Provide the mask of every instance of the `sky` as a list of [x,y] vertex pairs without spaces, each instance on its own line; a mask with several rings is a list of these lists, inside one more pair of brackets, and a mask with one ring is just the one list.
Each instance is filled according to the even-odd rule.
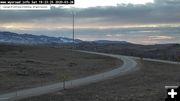
[[151,44],[174,43],[180,43],[180,15],[179,11],[180,7],[180,0],[75,0],[75,5],[65,5],[55,6],[50,9],[52,10],[42,11],[36,11],[16,10],[10,11],[4,10],[0,10],[0,31],[7,31],[16,32],[22,34],[27,33],[37,35],[45,35],[59,37],[67,37],[72,38],[72,14],[75,13],[75,38],[87,41],[100,40],[105,40],[126,41],[134,43],[143,44]]

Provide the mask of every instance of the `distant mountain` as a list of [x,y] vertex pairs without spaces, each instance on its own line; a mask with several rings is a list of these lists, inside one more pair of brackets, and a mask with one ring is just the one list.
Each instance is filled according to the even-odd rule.
[[[0,31],[0,43],[4,43],[19,44],[27,44],[31,45],[38,44],[51,44],[55,45],[62,44],[69,44],[73,43],[73,39],[69,38],[61,37],[52,37],[41,35],[24,34],[20,34],[12,32],[4,32]],[[116,41],[104,40],[88,41],[82,41],[77,39],[76,38],[75,43],[88,44],[86,43],[91,44],[101,45],[116,44],[128,44],[128,42],[124,41]]]
[[[73,43],[73,39],[62,37],[51,37],[42,35],[38,35],[24,34],[19,34],[11,32],[0,32],[0,43],[5,43],[20,44],[60,44]],[[77,43],[81,42],[81,40],[77,40],[76,38],[75,43]]]
[[92,42],[95,42],[93,43],[100,44],[128,44],[130,42],[122,41],[116,41],[104,40],[97,40]]

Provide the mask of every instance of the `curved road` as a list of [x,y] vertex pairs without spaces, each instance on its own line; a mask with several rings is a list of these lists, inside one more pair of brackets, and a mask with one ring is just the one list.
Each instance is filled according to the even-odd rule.
[[[78,52],[83,52],[92,54],[96,54],[101,55],[108,56],[120,59],[123,61],[123,65],[113,70],[106,72],[90,76],[74,80],[66,81],[65,84],[65,88],[71,88],[75,87],[92,83],[101,81],[103,80],[112,78],[118,76],[123,75],[129,72],[138,69],[136,68],[135,68],[137,64],[131,57],[121,56],[122,55],[117,55],[102,53],[92,52],[84,51],[80,51]],[[1,95],[0,96],[0,101],[14,100],[21,99],[33,96],[36,96],[48,93],[59,91],[64,89],[63,82],[59,82],[61,83],[57,83],[45,86],[34,88],[24,90],[16,91],[18,92],[13,92]]]

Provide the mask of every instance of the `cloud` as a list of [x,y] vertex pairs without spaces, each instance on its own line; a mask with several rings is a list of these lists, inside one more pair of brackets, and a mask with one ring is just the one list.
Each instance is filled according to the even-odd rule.
[[104,36],[111,37],[122,37],[124,35],[122,34],[107,34]]
[[[130,4],[124,5],[126,4],[120,4],[116,6],[105,6],[101,7],[83,8],[61,8],[63,7],[56,8],[52,8],[52,10],[48,11],[0,11],[0,23],[12,23],[16,22],[27,23],[47,23],[54,24],[52,23],[58,24],[56,23],[63,24],[69,24],[69,26],[72,22],[72,11],[76,12],[76,23],[83,26],[89,24],[93,24],[101,26],[106,25],[119,25],[124,26],[124,25],[155,24],[164,24],[171,23],[169,24],[176,23],[180,23],[180,14],[179,12],[180,6],[176,4],[179,4],[179,0],[155,0],[155,3],[151,3],[143,5],[136,5]],[[162,5],[164,3],[167,5]]]
[[180,1],[178,0],[155,0],[153,1],[157,4],[168,5],[179,5],[180,3]]
[[139,43],[148,44],[155,44],[168,43],[172,43],[179,42],[175,39],[177,38],[172,36],[167,36],[160,34],[162,35],[153,35],[145,36],[140,39],[142,41],[139,41]]
[[179,31],[180,25],[180,15],[179,11],[180,7],[180,0],[155,0],[155,3],[139,4],[135,5],[133,4],[119,4],[116,6],[90,7],[92,8],[70,8],[54,7],[48,11],[20,11],[16,10],[10,11],[6,11],[0,10],[0,30],[14,31],[17,32],[24,33],[41,34],[53,36],[60,36],[71,37],[72,31],[72,12],[75,12],[75,32],[77,37],[88,40],[105,39],[114,40],[118,40],[122,41],[127,40],[127,41],[141,43],[139,42],[149,43],[153,43],[170,40],[174,42],[180,42],[180,37],[178,37],[180,30]]
[[161,40],[174,39],[174,37],[170,36],[148,36],[150,39],[155,40]]

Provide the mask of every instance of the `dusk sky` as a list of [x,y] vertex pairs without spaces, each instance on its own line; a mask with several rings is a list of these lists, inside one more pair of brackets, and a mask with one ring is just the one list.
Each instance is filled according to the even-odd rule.
[[78,39],[90,41],[95,40],[107,40],[126,41],[141,44],[149,44],[172,43],[180,43],[180,0],[120,0],[75,0],[75,5],[65,6],[54,6],[51,10],[41,11],[34,11],[16,10],[10,11],[0,10],[0,31],[8,31],[22,33],[20,34],[26,33],[38,35],[44,35],[60,37],[72,37],[72,12],[76,13],[75,14],[75,30],[76,38]]

